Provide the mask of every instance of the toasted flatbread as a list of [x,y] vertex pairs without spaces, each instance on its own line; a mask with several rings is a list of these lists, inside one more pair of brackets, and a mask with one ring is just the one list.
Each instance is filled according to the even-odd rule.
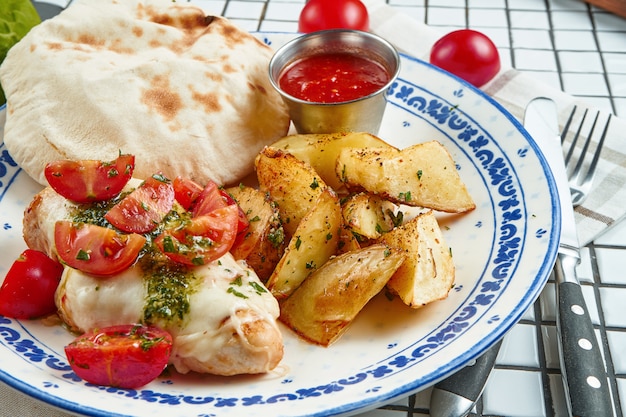
[[210,179],[222,184],[235,183],[252,171],[254,158],[263,146],[285,135],[289,127],[289,116],[282,100],[271,86],[268,76],[268,66],[273,50],[223,17],[208,16],[198,7],[169,0],[78,0],[59,15],[35,27],[11,49],[0,69],[0,80],[8,99],[4,141],[12,157],[34,179],[45,185],[43,170],[47,162],[62,159],[113,160],[120,152],[138,155],[135,176],[147,177],[158,170],[171,177],[182,175],[204,184]]

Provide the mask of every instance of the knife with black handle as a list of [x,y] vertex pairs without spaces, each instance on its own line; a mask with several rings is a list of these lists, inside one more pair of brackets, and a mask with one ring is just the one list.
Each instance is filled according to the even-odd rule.
[[500,340],[489,348],[484,354],[476,359],[474,363],[466,366],[454,374],[439,382],[434,387],[431,395],[430,404],[430,417],[462,417],[468,414],[482,394],[484,388],[494,366],[502,341]]

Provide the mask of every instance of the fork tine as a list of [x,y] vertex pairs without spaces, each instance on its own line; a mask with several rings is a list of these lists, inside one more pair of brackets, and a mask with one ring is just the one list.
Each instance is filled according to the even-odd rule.
[[[608,131],[612,115],[609,114],[593,154],[585,172],[581,173],[585,160],[589,160],[588,156],[590,156],[589,148],[593,137],[597,136],[596,127],[601,112],[597,112],[587,135],[581,151],[577,153],[577,157],[573,157],[574,152],[587,116],[588,110],[586,108],[578,126],[566,155],[564,159],[568,168],[568,176],[572,198],[572,202],[575,207],[581,204],[586,199],[592,184],[601,153]],[[568,129],[574,116],[576,108],[574,108],[561,135],[562,142],[566,139]]]
[[[611,114],[609,114],[608,118],[601,136],[598,142],[592,161],[589,166],[587,173],[583,181],[589,181],[593,178],[600,156],[607,134],[609,126],[611,119]],[[591,132],[589,136],[591,138]],[[595,119],[597,120],[598,115]],[[595,126],[595,120],[594,123]]]
[[[580,153],[580,156],[572,172],[571,177],[575,179],[579,175],[585,158],[584,158],[587,154],[593,135],[597,122],[599,115],[599,111],[595,117],[582,149]],[[570,152],[574,149],[575,142],[573,142]],[[584,116],[580,126],[582,127],[584,120]],[[586,116],[587,111],[586,109],[585,114]]]
[[575,105],[574,105],[567,120],[561,133],[561,144],[563,145],[565,142],[570,125],[573,120],[575,114],[577,110],[577,106]]
[[[566,166],[570,163],[570,160],[575,149],[578,139],[580,136],[585,119],[589,109],[585,109],[581,120],[577,130],[572,140],[572,142],[564,159]],[[564,135],[567,135],[567,130],[564,130]],[[573,117],[573,112],[570,116],[570,118]]]

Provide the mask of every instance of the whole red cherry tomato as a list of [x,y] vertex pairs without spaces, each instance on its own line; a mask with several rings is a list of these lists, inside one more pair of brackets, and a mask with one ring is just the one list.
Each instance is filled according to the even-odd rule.
[[0,314],[9,317],[20,319],[26,319],[44,316],[56,311],[54,296],[63,271],[63,266],[43,253],[35,250],[26,249],[19,257],[10,268],[0,288]]
[[78,376],[90,383],[129,389],[137,388],[147,384],[160,375],[169,361],[172,345],[172,338],[169,333],[156,327],[137,325],[119,325],[92,330],[77,338],[64,348],[71,367]]
[[432,47],[430,57],[431,64],[439,67],[467,81],[477,87],[484,85],[496,75],[500,69],[501,65],[497,48],[487,36],[480,32],[468,29],[464,29],[451,32],[439,39]]
[[369,30],[369,18],[367,9],[363,3],[359,0],[310,0],[304,6],[299,17],[299,32],[307,33],[317,31],[331,29],[352,29],[364,31]]

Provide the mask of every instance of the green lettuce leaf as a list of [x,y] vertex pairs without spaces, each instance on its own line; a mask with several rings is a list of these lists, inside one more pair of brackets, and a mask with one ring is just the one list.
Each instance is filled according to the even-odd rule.
[[[27,34],[30,29],[41,22],[39,15],[30,0],[0,0],[0,63],[3,62],[9,49]],[[6,100],[3,90],[0,85],[0,105],[4,104]]]

